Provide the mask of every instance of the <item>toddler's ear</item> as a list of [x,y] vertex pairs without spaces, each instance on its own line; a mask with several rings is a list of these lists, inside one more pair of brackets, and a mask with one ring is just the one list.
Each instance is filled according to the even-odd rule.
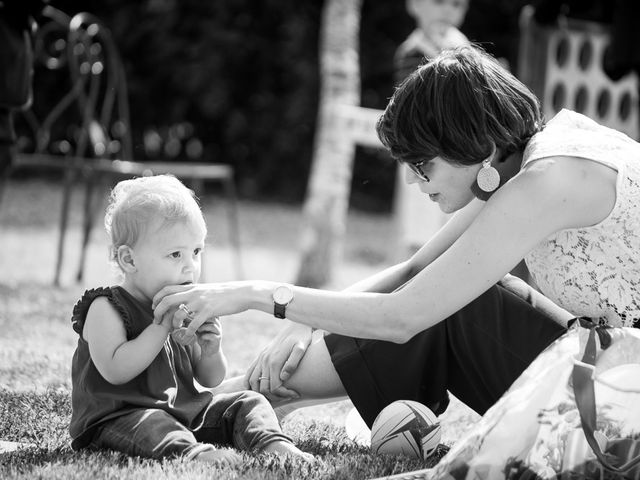
[[117,250],[117,261],[121,269],[126,273],[132,273],[137,270],[134,262],[132,249],[126,245],[120,245]]

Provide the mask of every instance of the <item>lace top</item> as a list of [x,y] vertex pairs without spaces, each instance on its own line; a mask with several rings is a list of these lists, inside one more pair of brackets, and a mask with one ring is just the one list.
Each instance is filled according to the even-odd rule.
[[544,130],[533,137],[524,152],[524,163],[551,156],[572,156],[598,162],[617,170],[616,195],[615,205],[606,219],[591,227],[563,230],[549,237],[528,254],[525,259],[532,275],[542,293],[576,316],[586,316],[603,321],[613,326],[640,326],[640,144],[621,133],[602,126],[582,115],[564,109],[548,123]]

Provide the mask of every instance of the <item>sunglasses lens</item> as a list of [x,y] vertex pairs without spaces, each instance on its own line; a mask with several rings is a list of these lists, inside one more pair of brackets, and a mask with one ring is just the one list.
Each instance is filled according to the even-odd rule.
[[426,179],[425,175],[421,169],[422,161],[421,163],[415,164],[409,163],[407,164],[413,173],[417,176],[422,179]]

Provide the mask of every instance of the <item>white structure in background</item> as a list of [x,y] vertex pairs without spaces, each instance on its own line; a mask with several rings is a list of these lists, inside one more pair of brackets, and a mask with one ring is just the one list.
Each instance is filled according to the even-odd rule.
[[638,107],[638,76],[631,72],[617,81],[612,81],[603,70],[603,59],[611,42],[610,29],[605,25],[593,22],[564,18],[553,26],[536,25],[533,6],[526,6],[520,14],[520,33],[518,78],[531,88],[541,101],[544,115],[548,121],[564,107],[584,114],[601,124],[620,131],[635,139],[640,139],[640,123]]
[[[412,253],[425,243],[449,218],[450,214],[444,214],[436,203],[430,201],[428,197],[420,191],[416,184],[408,185],[405,180],[405,167],[398,165],[393,212],[398,232],[398,243],[394,247],[399,248],[397,259],[406,257],[407,253]],[[375,125],[383,110],[344,105],[340,107],[338,113],[344,123],[345,133],[355,145],[383,148],[381,143],[376,134]]]

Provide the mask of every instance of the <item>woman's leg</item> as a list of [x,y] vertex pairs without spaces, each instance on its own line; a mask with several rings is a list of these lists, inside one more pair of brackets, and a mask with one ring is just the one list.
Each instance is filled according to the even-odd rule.
[[[301,399],[273,402],[279,418],[300,407],[323,403],[348,395],[365,421],[370,425],[381,410],[395,400],[406,399],[419,401],[440,415],[448,405],[448,390],[481,415],[493,405],[538,354],[564,332],[565,328],[548,313],[538,310],[524,299],[497,284],[458,312],[439,324],[418,334],[404,344],[354,338],[331,334],[313,341],[296,371],[284,385],[300,393]],[[224,383],[221,387],[229,389],[244,389],[244,378],[237,377]]]
[[[287,388],[294,390],[302,396],[298,399],[271,400],[273,406],[279,419],[283,418],[290,413],[299,408],[321,404],[346,398],[347,393],[334,366],[323,337],[318,335],[314,337],[298,367],[289,379],[284,383]],[[244,376],[238,376],[226,380],[212,390],[216,393],[232,393],[247,389],[244,380]]]
[[317,405],[346,398],[347,393],[335,368],[323,337],[319,336],[314,338],[301,361],[298,368],[284,384],[288,388],[300,393],[301,398],[273,402],[275,412],[280,420],[299,408]]
[[[346,392],[338,374],[335,369],[323,338],[319,336],[313,339],[305,353],[297,369],[284,384],[288,388],[296,391],[304,397],[301,401],[313,401],[322,400],[327,401],[332,398],[345,396]],[[244,376],[238,376],[225,380],[211,390],[214,394],[227,393],[233,393],[248,389],[245,383]],[[288,403],[288,400],[274,404]]]
[[379,412],[391,402],[402,399],[415,400],[426,405],[438,414],[443,413],[448,404],[448,390],[481,415],[495,403],[538,354],[567,330],[549,316],[533,307],[523,299],[497,284],[461,310],[437,325],[416,335],[405,344],[349,338],[337,335],[328,335],[325,339],[333,364],[348,394],[364,420],[370,426]]
[[301,361],[298,368],[293,374],[285,383],[286,387],[302,394],[306,400],[327,400],[335,398],[344,397],[347,393],[335,368],[332,359],[325,342],[325,337],[319,336],[315,336]]

